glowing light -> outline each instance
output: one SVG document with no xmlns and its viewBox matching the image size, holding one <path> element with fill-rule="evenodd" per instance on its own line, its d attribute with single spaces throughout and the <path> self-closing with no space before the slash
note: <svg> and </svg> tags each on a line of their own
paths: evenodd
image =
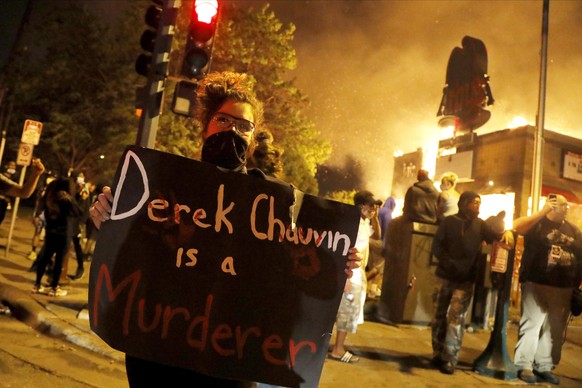
<svg viewBox="0 0 582 388">
<path fill-rule="evenodd" d="M 481 202 L 479 217 L 484 220 L 491 216 L 497 215 L 501 210 L 505 210 L 506 214 L 504 220 L 506 230 L 512 227 L 513 221 L 514 205 L 515 193 L 511 192 L 510 193 L 500 194 L 493 194 L 481 195 Z"/>
<path fill-rule="evenodd" d="M 447 126 L 441 130 L 440 137 L 440 139 L 445 139 L 452 138 L 454 135 L 454 126 Z"/>
<path fill-rule="evenodd" d="M 198 21 L 203 22 L 208 24 L 211 23 L 213 17 L 217 14 L 218 10 L 218 2 L 215 0 L 196 0 L 195 5 L 195 10 L 198 17 Z"/>
<path fill-rule="evenodd" d="M 103 154 L 99 156 L 100 159 L 104 159 L 105 158 L 105 154 L 104 156 Z"/>
<path fill-rule="evenodd" d="M 393 156 L 396 157 L 400 157 L 405 154 L 403 152 L 402 150 L 396 150 L 395 152 L 394 150 Z"/>
<path fill-rule="evenodd" d="M 529 124 L 526 118 L 519 116 L 517 116 L 513 118 L 509 126 L 510 128 L 514 128 L 521 127 Z"/>
<path fill-rule="evenodd" d="M 423 164 L 422 168 L 428 171 L 430 177 L 434 177 L 436 169 L 436 161 L 438 154 L 438 139 L 429 144 L 427 147 L 423 147 L 423 159 L 422 164 Z"/>
<path fill-rule="evenodd" d="M 494 181 L 490 180 L 489 179 L 488 184 L 490 187 L 494 186 Z"/>
</svg>

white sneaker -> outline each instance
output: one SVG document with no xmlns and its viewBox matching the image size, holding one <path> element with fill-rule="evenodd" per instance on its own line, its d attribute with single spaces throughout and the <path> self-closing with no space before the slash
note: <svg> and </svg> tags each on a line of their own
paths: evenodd
<svg viewBox="0 0 582 388">
<path fill-rule="evenodd" d="M 45 293 L 45 289 L 42 285 L 36 286 L 38 285 L 34 285 L 32 289 L 32 293 L 37 294 Z"/>
<path fill-rule="evenodd" d="M 48 292 L 48 296 L 53 297 L 62 297 L 67 295 L 68 293 L 67 291 L 60 288 L 61 287 L 58 287 L 54 288 L 50 288 L 52 289 Z"/>
</svg>

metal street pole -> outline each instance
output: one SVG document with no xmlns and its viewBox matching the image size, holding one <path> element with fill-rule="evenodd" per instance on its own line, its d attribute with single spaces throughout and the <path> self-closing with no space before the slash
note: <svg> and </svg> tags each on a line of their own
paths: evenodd
<svg viewBox="0 0 582 388">
<path fill-rule="evenodd" d="M 147 84 L 145 88 L 146 96 L 139 124 L 136 145 L 148 148 L 154 148 L 156 135 L 158 127 L 167 75 L 168 71 L 169 56 L 175 31 L 175 27 L 178 10 L 181 4 L 181 0 L 164 0 L 161 18 L 157 31 L 151 66 L 149 72 Z"/>
<path fill-rule="evenodd" d="M 541 190 L 543 175 L 543 157 L 544 135 L 545 105 L 546 84 L 547 62 L 548 40 L 549 0 L 543 0 L 542 37 L 540 69 L 540 81 L 538 103 L 538 110 L 536 118 L 536 130 L 534 138 L 534 149 L 533 162 L 531 190 L 532 204 L 532 213 L 538 211 L 541 194 Z"/>
<path fill-rule="evenodd" d="M 507 324 L 513 271 L 515 259 L 515 246 L 507 247 L 506 253 L 507 257 L 500 260 L 507 260 L 505 272 L 501 273 L 492 271 L 491 274 L 492 282 L 497 291 L 497 301 L 496 305 L 494 327 L 488 345 L 481 355 L 474 362 L 473 369 L 482 375 L 505 380 L 517 379 L 517 370 L 509 355 L 507 343 Z M 492 248 L 492 255 L 495 254 Z M 492 256 L 490 260 L 495 260 Z"/>
<path fill-rule="evenodd" d="M 14 203 L 12 211 L 12 215 L 7 242 L 5 250 L 5 258 L 7 257 L 10 250 L 12 238 L 18 211 L 20 201 L 20 197 L 16 197 Z M 27 166 L 23 166 L 21 170 L 19 184 L 21 187 L 24 183 L 24 178 L 26 174 Z"/>
</svg>

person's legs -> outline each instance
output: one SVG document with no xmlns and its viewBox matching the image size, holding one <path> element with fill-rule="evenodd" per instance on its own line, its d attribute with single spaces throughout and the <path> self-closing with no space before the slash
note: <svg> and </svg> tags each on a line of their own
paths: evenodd
<svg viewBox="0 0 582 388">
<path fill-rule="evenodd" d="M 337 330 L 336 333 L 336 340 L 331 352 L 332 355 L 337 357 L 341 357 L 345 354 L 346 350 L 344 344 L 345 346 L 345 340 L 347 336 L 347 332 L 345 331 Z"/>
<path fill-rule="evenodd" d="M 455 289 L 453 291 L 449 309 L 447 315 L 447 327 L 443 359 L 450 362 L 455 366 L 457 364 L 459 352 L 462 344 L 464 329 L 465 317 L 471 301 L 474 285 L 470 282 L 455 285 Z"/>
<path fill-rule="evenodd" d="M 336 319 L 336 341 L 331 351 L 331 357 L 337 359 L 343 359 L 343 357 L 347 355 L 348 359 L 344 362 L 357 362 L 358 358 L 352 356 L 345 348 L 345 341 L 348 333 L 355 333 L 357 328 L 358 320 L 360 313 L 360 302 L 359 297 L 355 297 L 359 292 L 347 294 L 343 293 Z M 354 286 L 352 286 L 352 291 L 354 291 Z M 359 293 L 361 295 L 361 289 Z"/>
<path fill-rule="evenodd" d="M 76 273 L 73 279 L 81 279 L 84 274 L 84 255 L 79 236 L 76 236 L 72 238 L 76 257 L 77 264 L 77 268 Z"/>
<path fill-rule="evenodd" d="M 522 315 L 520 320 L 517 343 L 515 349 L 514 361 L 515 365 L 518 370 L 533 370 L 534 358 L 537 352 L 540 335 L 540 331 L 546 318 L 546 311 L 539 305 L 539 297 L 535 291 L 536 284 L 529 282 L 522 283 L 521 302 Z"/>
<path fill-rule="evenodd" d="M 442 360 L 442 354 L 444 347 L 446 335 L 447 321 L 447 313 L 452 296 L 452 289 L 448 286 L 448 282 L 447 280 L 436 277 L 436 283 L 433 295 L 434 309 L 435 313 L 431 323 L 432 335 L 433 358 L 435 361 Z"/>
<path fill-rule="evenodd" d="M 51 259 L 54 252 L 50 237 L 48 235 L 43 246 L 41 252 L 37 258 L 36 262 L 36 266 L 33 264 L 36 268 L 36 279 L 34 285 L 33 292 L 42 292 L 42 279 L 46 271 L 46 268 Z"/>
<path fill-rule="evenodd" d="M 52 276 L 51 287 L 55 291 L 58 287 L 60 276 L 62 271 L 62 267 L 65 255 L 70 245 L 70 238 L 65 236 L 57 235 L 58 236 L 53 236 L 54 240 L 54 245 L 55 259 L 53 272 Z"/>
<path fill-rule="evenodd" d="M 547 313 L 541 329 L 538 346 L 534 360 L 534 369 L 540 372 L 550 372 L 559 363 L 561 356 L 561 350 L 570 310 L 570 301 L 572 290 L 571 288 L 561 288 L 537 284 L 534 283 L 535 294 L 540 302 L 541 306 Z"/>
</svg>

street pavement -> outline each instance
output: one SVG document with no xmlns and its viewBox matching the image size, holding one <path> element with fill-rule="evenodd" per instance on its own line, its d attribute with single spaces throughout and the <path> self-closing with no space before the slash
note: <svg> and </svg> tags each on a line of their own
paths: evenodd
<svg viewBox="0 0 582 388">
<path fill-rule="evenodd" d="M 429 327 L 421 325 L 399 325 L 395 326 L 369 321 L 359 326 L 357 334 L 348 334 L 347 343 L 350 350 L 361 359 L 357 364 L 348 364 L 329 359 L 325 361 L 319 387 L 438 387 L 442 386 L 461 387 L 491 387 L 528 385 L 518 380 L 507 380 L 483 376 L 473 371 L 473 362 L 485 349 L 491 337 L 490 330 L 479 330 L 465 333 L 458 369 L 454 375 L 445 375 L 431 367 L 431 336 Z M 124 357 L 122 353 L 111 348 L 90 330 L 87 308 L 89 263 L 86 263 L 86 274 L 81 280 L 71 281 L 63 287 L 69 293 L 66 297 L 54 298 L 30 292 L 36 275 L 27 271 L 33 262 L 26 257 L 30 251 L 33 228 L 30 208 L 20 207 L 14 227 L 9 252 L 6 248 L 12 215 L 10 211 L 0 228 L 0 302 L 8 306 L 12 315 L 44 334 L 70 342 L 121 363 Z M 562 353 L 562 360 L 554 372 L 560 378 L 562 387 L 582 387 L 582 316 L 570 323 Z M 510 319 L 507 326 L 507 342 L 509 356 L 513 357 L 519 312 L 510 308 Z M 68 266 L 68 273 L 72 275 L 76 272 L 76 262 L 73 258 Z M 537 383 L 536 387 L 549 384 Z"/>
</svg>

